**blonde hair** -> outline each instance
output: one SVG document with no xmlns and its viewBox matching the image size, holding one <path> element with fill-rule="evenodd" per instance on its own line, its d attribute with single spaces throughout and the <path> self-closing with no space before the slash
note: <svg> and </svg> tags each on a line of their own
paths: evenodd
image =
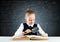
<svg viewBox="0 0 60 42">
<path fill-rule="evenodd" d="M 25 20 L 26 18 L 26 17 L 31 15 L 34 14 L 35 16 L 35 14 L 34 10 L 33 10 L 29 8 L 27 8 L 25 16 Z"/>
<path fill-rule="evenodd" d="M 32 8 L 27 8 L 26 13 L 33 14 L 31 13 L 35 13 L 34 10 L 30 9 Z"/>
</svg>

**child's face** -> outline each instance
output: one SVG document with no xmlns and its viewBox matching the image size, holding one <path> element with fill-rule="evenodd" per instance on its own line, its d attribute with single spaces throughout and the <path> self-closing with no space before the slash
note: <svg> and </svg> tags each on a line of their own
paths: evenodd
<svg viewBox="0 0 60 42">
<path fill-rule="evenodd" d="M 25 18 L 27 23 L 29 23 L 31 25 L 35 23 L 35 13 L 31 13 L 29 16 L 28 13 L 26 13 L 26 17 Z"/>
</svg>

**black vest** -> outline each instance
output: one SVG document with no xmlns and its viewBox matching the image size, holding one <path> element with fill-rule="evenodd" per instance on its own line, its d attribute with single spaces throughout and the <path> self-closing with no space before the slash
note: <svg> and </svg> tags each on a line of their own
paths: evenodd
<svg viewBox="0 0 60 42">
<path fill-rule="evenodd" d="M 28 29 L 32 30 L 34 27 L 37 27 L 37 24 L 34 24 L 33 27 L 29 26 L 25 23 L 23 23 L 24 27 L 23 32 L 27 30 Z M 27 35 L 37 35 L 37 33 L 31 33 L 33 32 L 26 34 Z"/>
</svg>

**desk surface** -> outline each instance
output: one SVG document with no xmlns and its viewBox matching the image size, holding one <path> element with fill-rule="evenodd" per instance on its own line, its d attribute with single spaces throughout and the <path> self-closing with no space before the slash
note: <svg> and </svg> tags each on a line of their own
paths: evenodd
<svg viewBox="0 0 60 42">
<path fill-rule="evenodd" d="M 60 42 L 60 37 L 48 37 L 48 40 L 15 40 L 15 41 L 11 39 L 13 37 L 4 36 L 0 36 L 0 42 L 58 42 L 59 41 Z"/>
</svg>

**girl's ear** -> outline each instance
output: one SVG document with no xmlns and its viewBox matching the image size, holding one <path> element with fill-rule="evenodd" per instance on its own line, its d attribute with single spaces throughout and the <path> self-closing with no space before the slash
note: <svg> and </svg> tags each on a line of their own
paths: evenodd
<svg viewBox="0 0 60 42">
<path fill-rule="evenodd" d="M 26 21 L 26 17 L 25 15 L 25 19 Z"/>
<path fill-rule="evenodd" d="M 27 16 L 25 13 L 25 19 L 26 21 Z"/>
</svg>

